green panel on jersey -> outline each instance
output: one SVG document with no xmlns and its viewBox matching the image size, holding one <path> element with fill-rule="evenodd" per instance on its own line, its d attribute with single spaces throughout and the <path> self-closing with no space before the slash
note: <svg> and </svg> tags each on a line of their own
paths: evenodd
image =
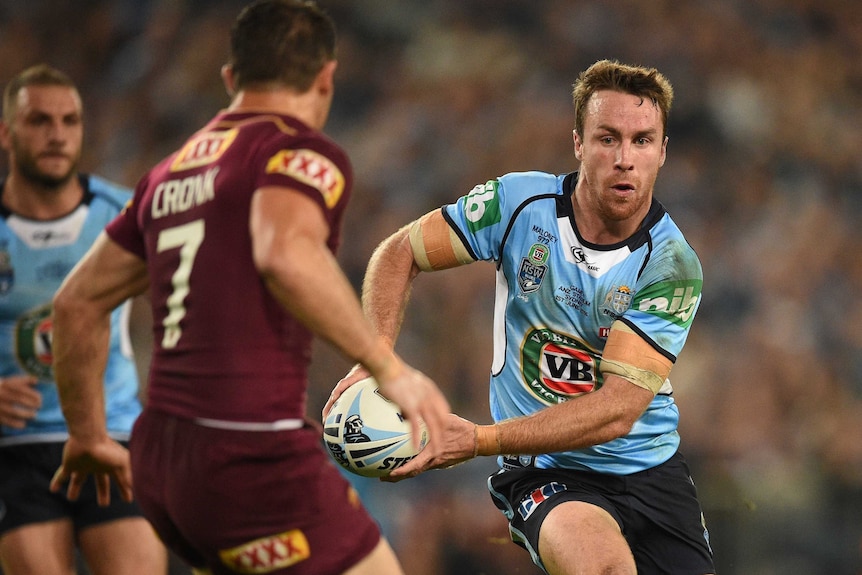
<svg viewBox="0 0 862 575">
<path fill-rule="evenodd" d="M 501 216 L 498 191 L 500 185 L 497 180 L 492 180 L 483 185 L 476 185 L 466 197 L 464 203 L 464 210 L 469 229 L 474 233 L 484 228 L 497 223 L 501 221 Z"/>
<path fill-rule="evenodd" d="M 692 320 L 702 291 L 702 280 L 691 279 L 691 280 L 659 282 L 637 293 L 632 307 L 642 312 L 654 314 L 680 326 L 689 326 Z"/>
</svg>

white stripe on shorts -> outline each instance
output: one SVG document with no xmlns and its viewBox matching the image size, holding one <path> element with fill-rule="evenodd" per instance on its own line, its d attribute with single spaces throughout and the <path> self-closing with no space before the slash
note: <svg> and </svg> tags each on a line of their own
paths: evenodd
<svg viewBox="0 0 862 575">
<path fill-rule="evenodd" d="M 304 424 L 303 419 L 284 419 L 271 422 L 243 422 L 222 420 L 205 418 L 195 418 L 194 422 L 202 426 L 221 429 L 240 431 L 271 431 L 294 430 L 302 428 Z"/>
</svg>

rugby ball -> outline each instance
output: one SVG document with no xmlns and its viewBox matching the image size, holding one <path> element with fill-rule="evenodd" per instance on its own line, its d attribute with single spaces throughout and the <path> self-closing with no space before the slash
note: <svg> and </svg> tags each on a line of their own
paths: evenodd
<svg viewBox="0 0 862 575">
<path fill-rule="evenodd" d="M 355 474 L 366 477 L 382 477 L 409 461 L 418 454 L 428 441 L 428 433 L 423 422 L 421 426 L 421 438 L 419 450 L 414 448 L 410 422 L 406 421 L 397 405 L 382 395 L 375 378 L 369 377 L 355 383 L 346 390 L 333 405 L 324 422 L 324 441 L 333 459 L 345 469 Z"/>
</svg>

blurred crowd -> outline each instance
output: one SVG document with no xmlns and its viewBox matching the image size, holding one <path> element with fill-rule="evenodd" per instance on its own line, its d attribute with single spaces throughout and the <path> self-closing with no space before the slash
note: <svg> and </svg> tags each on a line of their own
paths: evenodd
<svg viewBox="0 0 862 575">
<path fill-rule="evenodd" d="M 356 185 L 339 258 L 358 289 L 372 248 L 400 225 L 502 173 L 535 169 L 559 173 L 573 171 L 571 86 L 578 72 L 599 58 L 658 67 L 673 83 L 677 96 L 670 115 L 668 157 L 655 190 L 699 254 L 705 268 L 704 298 L 688 343 L 671 375 L 681 413 L 682 448 L 698 482 L 721 575 L 862 575 L 862 298 L 862 260 L 856 252 L 862 241 L 862 5 L 852 0 L 427 0 L 319 0 L 335 19 L 340 33 L 336 96 L 327 132 L 347 149 L 354 163 Z M 0 84 L 28 65 L 45 61 L 68 72 L 81 87 L 86 113 L 86 146 L 83 168 L 131 186 L 146 169 L 229 102 L 219 79 L 229 25 L 244 2 L 208 0 L 1 0 L 0 5 Z M 486 459 L 393 485 L 356 480 L 412 575 L 538 574 L 525 553 L 507 541 L 506 524 L 491 503 L 484 481 L 494 462 Z M 400 353 L 439 382 L 457 413 L 479 422 L 488 422 L 487 378 L 490 364 L 493 266 L 479 264 L 454 272 L 419 277 L 399 345 Z M 351 366 L 322 344 L 318 346 L 308 413 L 316 418 L 332 386 Z"/>
</svg>

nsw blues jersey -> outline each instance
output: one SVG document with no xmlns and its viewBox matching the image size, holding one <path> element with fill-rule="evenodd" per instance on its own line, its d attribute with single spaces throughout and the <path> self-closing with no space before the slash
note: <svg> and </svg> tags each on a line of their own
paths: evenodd
<svg viewBox="0 0 862 575">
<path fill-rule="evenodd" d="M 40 380 L 35 388 L 42 396 L 42 405 L 35 418 L 29 421 L 23 430 L 0 426 L 0 446 L 21 443 L 65 441 L 67 432 L 52 371 L 51 338 L 51 305 L 54 294 L 69 271 L 83 256 L 109 221 L 117 215 L 131 196 L 129 191 L 94 176 L 80 176 L 85 192 L 83 201 L 73 212 L 57 220 L 37 221 L 24 218 L 0 207 L 0 377 L 29 373 Z M 131 426 L 141 409 L 138 399 L 138 382 L 127 333 L 128 309 L 128 303 L 114 311 L 111 320 L 110 352 L 105 375 L 105 392 L 108 430 L 114 439 L 127 439 Z M 5 183 L 0 180 L 0 191 Z"/>
<path fill-rule="evenodd" d="M 595 245 L 581 239 L 575 224 L 571 198 L 577 174 L 559 176 L 537 172 L 512 173 L 475 187 L 469 194 L 442 209 L 444 215 L 475 259 L 496 262 L 497 269 L 493 356 L 489 402 L 494 421 L 522 416 L 599 388 L 604 383 L 599 368 L 611 323 L 622 320 L 668 359 L 675 361 L 684 344 L 700 300 L 703 270 L 695 253 L 660 203 L 655 199 L 641 228 L 629 239 L 613 245 Z M 653 467 L 669 459 L 678 448 L 678 412 L 667 380 L 627 436 L 585 449 L 537 456 L 533 463 L 540 468 L 561 467 L 624 475 Z"/>
</svg>

